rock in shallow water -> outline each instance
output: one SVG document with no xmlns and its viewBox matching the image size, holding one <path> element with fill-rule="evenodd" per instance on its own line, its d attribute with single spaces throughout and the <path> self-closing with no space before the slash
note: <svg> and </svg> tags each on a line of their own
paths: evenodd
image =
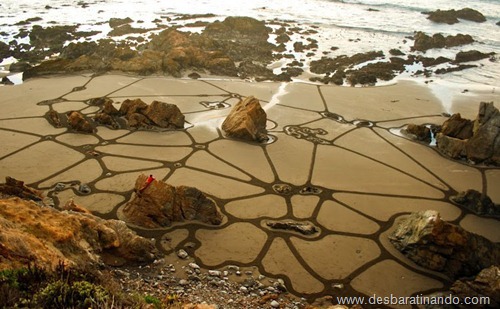
<svg viewBox="0 0 500 309">
<path fill-rule="evenodd" d="M 469 189 L 469 190 L 461 192 L 455 196 L 451 196 L 451 200 L 467 209 L 468 209 L 479 215 L 486 215 L 495 217 L 500 218 L 500 205 L 495 205 L 492 201 L 488 196 L 481 193 L 473 189 Z"/>
</svg>

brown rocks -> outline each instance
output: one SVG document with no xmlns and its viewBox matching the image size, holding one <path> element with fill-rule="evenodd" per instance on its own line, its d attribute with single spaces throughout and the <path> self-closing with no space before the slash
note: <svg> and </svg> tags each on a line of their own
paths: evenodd
<svg viewBox="0 0 500 309">
<path fill-rule="evenodd" d="M 266 130 L 267 118 L 267 114 L 262 108 L 258 99 L 252 96 L 249 96 L 242 100 L 233 107 L 230 113 L 224 121 L 222 125 L 222 129 L 228 137 L 259 142 L 267 140 Z"/>
<path fill-rule="evenodd" d="M 215 225 L 219 225 L 222 221 L 221 215 L 219 213 L 214 202 L 206 197 L 202 192 L 195 188 L 183 186 L 175 187 L 157 180 L 153 180 L 150 184 L 146 186 L 146 181 L 148 177 L 145 175 L 141 175 L 136 179 L 135 190 L 136 194 L 125 206 L 123 212 L 128 222 L 144 227 L 151 228 L 170 226 L 174 222 L 190 221 L 194 220 Z"/>
<path fill-rule="evenodd" d="M 421 141 L 430 142 L 431 138 L 431 129 L 424 125 L 409 124 L 405 130 L 405 133 L 411 137 L 413 139 L 415 139 Z"/>
<path fill-rule="evenodd" d="M 500 205 L 495 205 L 491 199 L 486 195 L 472 189 L 462 192 L 450 198 L 452 201 L 473 212 L 479 215 L 493 216 L 494 217 L 500 218 Z"/>
<path fill-rule="evenodd" d="M 470 35 L 458 34 L 454 36 L 450 35 L 445 37 L 441 34 L 435 34 L 431 37 L 422 32 L 417 32 L 414 36 L 414 44 L 411 50 L 421 51 L 425 51 L 429 49 L 438 48 L 447 48 L 451 47 L 464 45 L 473 43 L 474 41 Z"/>
<path fill-rule="evenodd" d="M 438 10 L 433 12 L 429 12 L 423 13 L 428 15 L 428 19 L 434 22 L 439 23 L 454 24 L 459 22 L 459 19 L 462 19 L 481 23 L 487 21 L 483 14 L 476 10 L 469 8 L 465 8 L 458 10 Z"/>
<path fill-rule="evenodd" d="M 36 201 L 41 201 L 43 197 L 42 192 L 29 187 L 25 185 L 23 181 L 20 181 L 8 176 L 7 175 L 5 184 L 0 184 L 0 193 L 9 196 L 16 196 L 24 199 Z"/>
<path fill-rule="evenodd" d="M 475 50 L 472 50 L 468 51 L 461 51 L 456 54 L 455 61 L 456 63 L 467 62 L 475 61 L 485 59 L 490 57 L 495 54 L 493 53 L 483 53 L 479 51 Z"/>
<path fill-rule="evenodd" d="M 145 116 L 151 120 L 156 125 L 162 128 L 184 128 L 184 122 L 185 118 L 178 107 L 176 105 L 157 101 L 153 101 L 148 107 L 145 112 Z"/>
<path fill-rule="evenodd" d="M 397 228 L 389 237 L 392 244 L 407 257 L 419 265 L 435 271 L 439 271 L 454 279 L 464 276 L 469 276 L 477 274 L 481 270 L 497 263 L 500 261 L 500 244 L 494 243 L 481 236 L 468 232 L 459 226 L 443 221 L 437 211 L 429 210 L 410 214 L 408 218 L 401 222 Z"/>
<path fill-rule="evenodd" d="M 54 127 L 58 128 L 62 127 L 62 125 L 61 120 L 59 115 L 55 110 L 51 109 L 51 110 L 47 112 L 46 116 L 48 120 Z"/>
<path fill-rule="evenodd" d="M 481 102 L 478 115 L 474 122 L 461 118 L 460 114 L 454 114 L 448 120 L 444 122 L 440 133 L 436 135 L 438 149 L 444 154 L 454 158 L 465 157 L 474 163 L 483 162 L 496 165 L 500 165 L 500 112 L 494 107 L 493 102 L 488 103 Z"/>
<path fill-rule="evenodd" d="M 67 116 L 68 126 L 72 129 L 79 132 L 86 133 L 92 133 L 94 130 L 93 126 L 90 123 L 80 112 L 75 111 L 71 111 L 66 114 L 68 115 Z"/>
</svg>

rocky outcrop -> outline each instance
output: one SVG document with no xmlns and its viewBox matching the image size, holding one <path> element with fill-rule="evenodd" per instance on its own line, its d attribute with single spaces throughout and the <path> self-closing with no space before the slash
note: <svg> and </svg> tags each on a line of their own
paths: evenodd
<svg viewBox="0 0 500 309">
<path fill-rule="evenodd" d="M 476 10 L 469 8 L 466 8 L 458 10 L 439 10 L 432 12 L 423 12 L 428 15 L 428 19 L 434 22 L 439 23 L 454 24 L 459 22 L 459 19 L 462 19 L 481 23 L 486 21 L 486 19 L 482 13 Z"/>
<path fill-rule="evenodd" d="M 26 200 L 41 201 L 43 198 L 43 192 L 29 187 L 25 185 L 23 181 L 18 180 L 8 176 L 7 175 L 5 184 L 0 184 L 0 193 L 1 193 L 7 196 L 16 196 Z"/>
<path fill-rule="evenodd" d="M 477 191 L 472 189 L 462 192 L 450 198 L 452 201 L 473 212 L 478 215 L 483 215 L 495 217 L 500 218 L 500 205 L 496 205 L 488 196 Z"/>
<path fill-rule="evenodd" d="M 493 102 L 488 103 L 484 102 L 481 102 L 478 114 L 474 122 L 473 135 L 468 141 L 466 146 L 467 158 L 475 162 L 487 161 L 500 166 L 500 113 L 497 108 L 494 107 Z"/>
<path fill-rule="evenodd" d="M 445 37 L 441 34 L 434 34 L 432 37 L 424 33 L 419 31 L 414 36 L 414 44 L 411 50 L 421 51 L 425 51 L 429 49 L 438 48 L 448 48 L 452 47 L 465 45 L 470 44 L 474 42 L 473 38 L 470 35 L 458 34 L 454 36 L 450 35 Z"/>
<path fill-rule="evenodd" d="M 135 195 L 125 206 L 123 210 L 123 214 L 128 222 L 144 227 L 153 228 L 169 226 L 174 222 L 192 221 L 194 220 L 214 225 L 218 225 L 222 222 L 222 218 L 214 202 L 197 189 L 192 187 L 183 186 L 175 187 L 161 181 L 154 180 L 147 186 L 147 175 L 140 175 L 137 179 L 134 187 Z"/>
<path fill-rule="evenodd" d="M 267 120 L 267 114 L 262 108 L 258 99 L 252 96 L 249 96 L 237 103 L 232 109 L 229 115 L 227 116 L 222 125 L 222 129 L 228 137 L 259 142 L 267 140 L 266 130 Z"/>
<path fill-rule="evenodd" d="M 479 51 L 475 50 L 472 50 L 468 51 L 461 51 L 457 53 L 455 59 L 455 63 L 459 63 L 466 62 L 476 61 L 488 58 L 494 55 L 494 53 L 483 53 Z"/>
<path fill-rule="evenodd" d="M 67 121 L 69 128 L 70 128 L 78 132 L 85 133 L 90 133 L 94 132 L 94 129 L 90 122 L 79 112 L 75 111 L 71 111 L 67 113 Z"/>
<path fill-rule="evenodd" d="M 32 262 L 43 268 L 52 269 L 60 262 L 70 266 L 84 268 L 102 263 L 117 265 L 128 263 L 149 262 L 155 258 L 156 250 L 152 242 L 137 235 L 127 227 L 124 222 L 116 220 L 104 220 L 89 214 L 58 210 L 15 197 L 0 199 L 0 269 L 12 269 L 24 266 Z"/>
<path fill-rule="evenodd" d="M 478 163 L 483 162 L 496 165 L 500 165 L 500 112 L 494 107 L 493 102 L 488 103 L 481 102 L 477 118 L 473 121 L 461 118 L 460 114 L 454 114 L 448 120 L 444 122 L 440 133 L 436 135 L 438 149 L 444 154 L 453 158 L 466 158 L 472 162 Z"/>
<path fill-rule="evenodd" d="M 407 257 L 419 265 L 432 270 L 442 272 L 451 278 L 456 279 L 465 276 L 473 276 L 483 269 L 496 264 L 500 261 L 500 244 L 494 243 L 481 236 L 468 232 L 459 226 L 443 221 L 437 211 L 428 210 L 410 214 L 396 229 L 389 237 L 392 244 Z"/>
</svg>

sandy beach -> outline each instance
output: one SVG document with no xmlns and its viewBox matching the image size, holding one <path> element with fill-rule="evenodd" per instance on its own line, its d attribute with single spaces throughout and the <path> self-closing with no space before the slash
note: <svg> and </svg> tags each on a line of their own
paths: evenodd
<svg viewBox="0 0 500 309">
<path fill-rule="evenodd" d="M 169 228 L 152 231 L 137 229 L 144 236 L 156 235 L 157 244 L 168 255 L 190 243 L 189 251 L 199 265 L 207 269 L 217 269 L 228 265 L 253 266 L 269 278 L 282 278 L 291 293 L 311 299 L 326 295 L 418 295 L 446 287 L 451 282 L 442 276 L 413 264 L 391 246 L 386 235 L 400 217 L 411 212 L 430 209 L 438 210 L 443 218 L 496 242 L 500 242 L 499 220 L 484 218 L 467 213 L 449 201 L 449 197 L 464 190 L 473 189 L 488 194 L 495 203 L 500 203 L 500 169 L 486 166 L 475 166 L 445 158 L 433 147 L 410 140 L 398 133 L 407 124 L 441 124 L 445 119 L 443 106 L 427 87 L 410 82 L 400 82 L 392 86 L 358 88 L 300 83 L 254 83 L 242 81 L 207 79 L 196 80 L 130 76 L 119 74 L 94 76 L 84 74 L 33 79 L 16 86 L 0 87 L 0 136 L 3 145 L 0 150 L 0 178 L 11 176 L 45 192 L 59 206 L 71 198 L 94 213 L 105 218 L 123 218 L 121 210 L 131 197 L 135 180 L 140 173 L 149 174 L 172 185 L 196 186 L 215 201 L 224 217 L 222 226 L 210 226 L 194 222 L 178 223 Z M 114 130 L 100 125 L 94 134 L 79 134 L 64 128 L 54 128 L 44 116 L 51 109 L 63 113 L 75 110 L 90 116 L 98 112 L 98 107 L 88 105 L 90 99 L 104 96 L 113 99 L 117 108 L 122 100 L 139 98 L 148 104 L 155 100 L 176 104 L 185 115 L 187 123 L 184 129 L 174 131 Z M 259 99 L 268 116 L 268 132 L 273 141 L 267 144 L 251 143 L 226 138 L 220 128 L 232 105 L 250 94 Z M 481 101 L 493 101 L 498 105 L 498 93 L 468 93 L 455 95 L 451 112 L 473 120 Z M 269 229 L 265 222 L 286 219 L 314 224 L 320 231 L 312 236 Z M 225 102 L 227 108 L 211 110 L 209 102 Z M 90 188 L 90 193 L 84 195 L 78 190 L 83 183 Z M 287 185 L 287 192 L 276 190 L 280 185 Z"/>
</svg>

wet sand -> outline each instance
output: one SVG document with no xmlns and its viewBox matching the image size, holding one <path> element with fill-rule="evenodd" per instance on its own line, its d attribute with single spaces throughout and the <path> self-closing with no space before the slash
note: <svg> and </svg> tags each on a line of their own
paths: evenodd
<svg viewBox="0 0 500 309">
<path fill-rule="evenodd" d="M 0 87 L 0 140 L 0 179 L 10 175 L 44 191 L 58 203 L 64 203 L 70 198 L 104 218 L 121 218 L 120 210 L 131 197 L 135 180 L 140 173 L 150 174 L 171 184 L 195 186 L 205 192 L 216 202 L 225 218 L 222 226 L 209 226 L 193 222 L 180 223 L 168 228 L 142 233 L 146 235 L 164 235 L 156 238 L 167 254 L 190 243 L 188 250 L 198 264 L 210 269 L 233 265 L 258 267 L 258 272 L 272 278 L 282 278 L 292 293 L 311 298 L 327 294 L 352 295 L 407 296 L 446 286 L 446 280 L 413 264 L 389 247 L 384 237 L 396 219 L 409 212 L 430 209 L 437 209 L 444 218 L 497 242 L 500 234 L 500 221 L 467 214 L 448 201 L 451 194 L 471 188 L 487 192 L 495 203 L 500 203 L 500 169 L 472 166 L 442 157 L 435 149 L 391 133 L 409 123 L 443 123 L 443 107 L 427 88 L 410 82 L 376 88 L 357 88 L 295 83 L 256 83 L 221 80 L 186 80 L 109 74 L 96 77 L 83 75 L 29 80 L 22 85 Z M 89 99 L 104 96 L 114 99 L 117 108 L 122 100 L 140 98 L 147 103 L 157 100 L 177 104 L 188 120 L 185 130 L 160 132 L 115 130 L 100 126 L 95 134 L 76 134 L 64 128 L 53 128 L 43 116 L 51 109 L 61 113 L 75 110 L 91 116 L 98 108 L 86 104 Z M 219 128 L 230 109 L 209 109 L 210 103 L 223 102 L 233 106 L 241 96 L 257 96 L 268 115 L 268 132 L 276 140 L 269 144 L 248 143 L 225 138 Z M 283 219 L 313 223 L 320 232 L 310 236 L 267 229 L 266 221 Z M 473 118 L 481 101 L 492 101 L 493 95 L 458 98 L 451 108 L 466 117 Z M 78 191 L 80 184 L 87 184 L 92 191 L 85 195 Z M 276 191 L 277 185 L 288 185 L 288 192 Z M 57 183 L 65 184 L 60 192 L 54 189 Z"/>
</svg>

